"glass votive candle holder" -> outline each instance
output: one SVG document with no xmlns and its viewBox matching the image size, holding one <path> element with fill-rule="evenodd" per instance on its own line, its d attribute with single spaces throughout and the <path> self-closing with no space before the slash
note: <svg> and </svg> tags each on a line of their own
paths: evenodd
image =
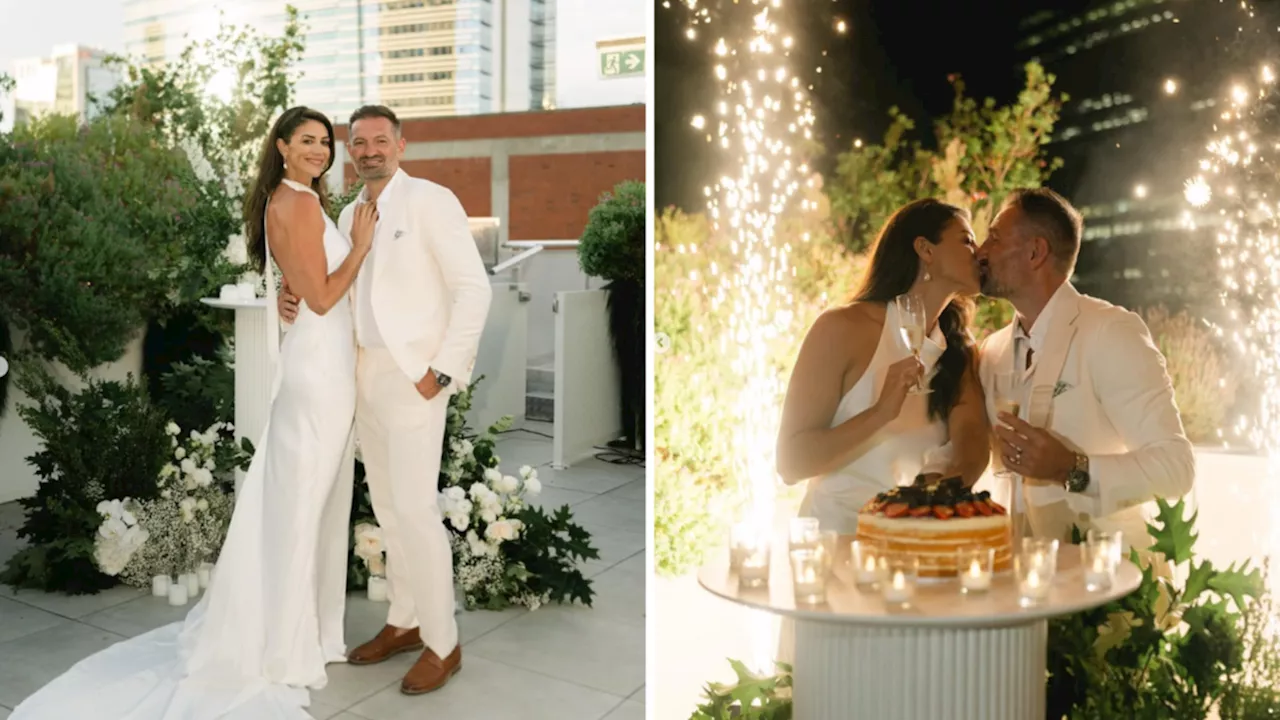
<svg viewBox="0 0 1280 720">
<path fill-rule="evenodd" d="M 1049 596 L 1056 569 L 1056 556 L 1040 552 L 1025 550 L 1015 557 L 1015 571 L 1021 606 L 1028 607 L 1040 604 Z"/>
<path fill-rule="evenodd" d="M 1024 537 L 1021 541 L 1022 554 L 1034 558 L 1038 558 L 1037 562 L 1045 562 L 1052 563 L 1052 567 L 1056 572 L 1056 567 L 1059 548 L 1059 543 L 1057 539 L 1038 537 Z"/>
<path fill-rule="evenodd" d="M 994 548 L 979 546 L 970 546 L 957 549 L 957 570 L 960 582 L 961 592 L 965 594 L 983 593 L 989 590 L 992 582 L 995 552 Z"/>
<path fill-rule="evenodd" d="M 834 567 L 836 558 L 836 552 L 839 535 L 836 531 L 826 530 L 820 532 L 819 537 L 819 543 L 817 547 L 821 555 L 824 573 L 829 574 Z"/>
<path fill-rule="evenodd" d="M 798 548 L 790 552 L 796 603 L 812 605 L 825 603 L 826 599 L 825 586 L 826 582 L 823 554 L 820 549 Z"/>
<path fill-rule="evenodd" d="M 1085 546 L 1096 545 L 1104 545 L 1110 552 L 1112 563 L 1118 567 L 1123 560 L 1124 545 L 1123 540 L 1123 533 L 1119 531 L 1111 532 L 1103 532 L 1095 530 L 1089 530 L 1086 537 Z"/>
<path fill-rule="evenodd" d="M 882 570 L 881 594 L 886 603 L 892 606 L 906 607 L 910 605 L 915 595 L 919 569 L 919 562 L 917 556 L 900 553 L 881 555 L 880 562 Z"/>
<path fill-rule="evenodd" d="M 789 544 L 791 550 L 802 548 L 815 548 L 821 545 L 821 531 L 818 519 L 810 517 L 797 517 L 790 520 Z"/>
<path fill-rule="evenodd" d="M 857 588 L 862 591 L 877 591 L 883 574 L 880 562 L 881 551 L 876 546 L 862 541 L 855 540 L 850 543 L 850 567 Z"/>
<path fill-rule="evenodd" d="M 733 526 L 730 531 L 730 570 L 737 571 L 741 568 L 742 559 L 753 542 L 754 531 L 752 526 L 744 522 Z"/>
<path fill-rule="evenodd" d="M 748 540 L 741 546 L 741 558 L 738 568 L 739 584 L 751 588 L 767 586 L 769 581 L 771 544 L 767 535 L 763 533 L 758 533 L 749 536 Z"/>
<path fill-rule="evenodd" d="M 1103 592 L 1111 589 L 1116 571 L 1119 565 L 1120 549 L 1113 536 L 1102 536 L 1094 537 L 1090 536 L 1082 546 L 1083 573 L 1086 590 L 1090 592 Z"/>
</svg>

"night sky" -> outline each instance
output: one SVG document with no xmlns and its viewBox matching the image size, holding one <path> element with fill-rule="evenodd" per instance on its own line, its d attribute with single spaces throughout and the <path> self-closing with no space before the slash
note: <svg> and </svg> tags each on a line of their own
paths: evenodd
<svg viewBox="0 0 1280 720">
<path fill-rule="evenodd" d="M 995 97 L 1001 104 L 1013 100 L 1023 80 L 1015 47 L 1019 20 L 1040 5 L 1064 6 L 1062 1 L 1036 0 L 1017 2 L 1018 11 L 1001 10 L 1001 3 L 979 0 L 960 3 L 926 0 L 788 0 L 810 4 L 816 10 L 803 32 L 797 27 L 793 69 L 807 66 L 814 81 L 813 97 L 817 134 L 827 153 L 815 163 L 824 172 L 855 138 L 878 142 L 888 124 L 888 109 L 895 105 L 916 121 L 918 137 L 932 137 L 932 116 L 949 113 L 954 93 L 946 78 L 951 72 L 963 75 L 969 97 Z M 674 205 L 696 213 L 706 206 L 701 190 L 709 181 L 708 170 L 718 157 L 699 132 L 689 125 L 690 116 L 711 109 L 709 100 L 718 98 L 708 41 L 691 42 L 684 37 L 686 10 L 672 0 L 673 9 L 663 9 L 661 0 L 656 0 L 655 21 L 656 72 L 655 81 L 655 195 L 658 208 Z M 836 16 L 849 22 L 849 31 L 841 37 L 832 28 Z M 822 74 L 811 74 L 824 48 L 828 51 Z M 706 30 L 715 36 L 715 23 Z"/>
</svg>

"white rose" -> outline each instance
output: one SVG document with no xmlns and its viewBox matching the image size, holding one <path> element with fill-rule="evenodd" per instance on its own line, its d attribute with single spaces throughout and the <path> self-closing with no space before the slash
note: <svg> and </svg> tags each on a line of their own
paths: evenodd
<svg viewBox="0 0 1280 720">
<path fill-rule="evenodd" d="M 159 475 L 163 478 L 167 478 L 174 475 L 178 472 L 178 468 L 171 463 L 164 465 Z"/>
<path fill-rule="evenodd" d="M 383 553 L 385 548 L 383 532 L 379 526 L 367 523 L 360 523 L 354 529 L 356 555 L 367 560 L 372 557 L 378 557 Z"/>
<path fill-rule="evenodd" d="M 469 517 L 474 509 L 474 504 L 465 498 L 455 504 L 455 507 L 458 512 Z"/>
<path fill-rule="evenodd" d="M 216 469 L 216 464 L 213 458 L 209 457 L 203 464 L 203 468 L 211 471 Z"/>
<path fill-rule="evenodd" d="M 197 483 L 202 487 L 209 487 L 213 481 L 213 476 L 211 470 L 204 468 L 198 468 L 196 471 L 195 476 Z"/>
<path fill-rule="evenodd" d="M 514 539 L 516 534 L 514 529 L 508 521 L 504 519 L 489 524 L 485 532 L 487 538 L 502 541 Z"/>
<path fill-rule="evenodd" d="M 178 425 L 175 422 L 171 421 L 166 425 L 166 433 L 170 435 L 178 435 L 181 431 Z"/>
<path fill-rule="evenodd" d="M 207 500 L 202 498 L 196 502 L 197 509 L 203 512 L 208 510 L 209 504 Z"/>
<path fill-rule="evenodd" d="M 186 449 L 182 447 L 178 447 L 174 452 L 175 458 L 179 460 L 183 460 L 187 454 Z"/>
<path fill-rule="evenodd" d="M 528 478 L 525 482 L 525 492 L 529 495 L 537 495 L 540 493 L 542 485 L 535 475 L 534 477 Z"/>
<path fill-rule="evenodd" d="M 486 481 L 496 489 L 497 489 L 497 484 L 502 482 L 503 476 L 499 470 L 491 467 L 492 468 L 486 468 L 484 472 L 484 477 Z"/>
<path fill-rule="evenodd" d="M 465 439 L 460 442 L 460 454 L 468 458 L 474 455 L 474 447 L 470 440 L 465 440 Z"/>
<path fill-rule="evenodd" d="M 96 511 L 101 515 L 105 515 L 109 516 L 110 512 L 111 503 L 107 500 L 102 500 L 96 507 Z"/>
<path fill-rule="evenodd" d="M 500 489 L 502 493 L 512 493 L 518 490 L 520 483 L 515 477 L 508 475 L 501 478 Z"/>
<path fill-rule="evenodd" d="M 182 460 L 180 467 L 184 473 L 190 475 L 195 473 L 197 469 L 195 462 L 190 457 Z"/>
<path fill-rule="evenodd" d="M 470 516 L 467 514 L 462 514 L 456 512 L 450 515 L 449 519 L 454 528 L 460 532 L 464 532 L 467 531 L 470 525 Z"/>
<path fill-rule="evenodd" d="M 497 518 L 497 513 L 493 509 L 485 508 L 480 513 L 481 520 L 487 523 L 493 523 Z"/>
<path fill-rule="evenodd" d="M 522 479 L 526 479 L 530 477 L 533 473 L 532 467 L 528 465 L 523 465 L 519 470 L 519 474 Z"/>
<path fill-rule="evenodd" d="M 447 487 L 444 494 L 452 500 L 457 501 L 464 500 L 466 497 L 466 491 L 462 488 L 458 486 Z"/>
<path fill-rule="evenodd" d="M 196 479 L 192 476 L 188 475 L 184 481 L 184 488 L 188 491 L 192 491 L 197 488 L 197 484 Z"/>
<path fill-rule="evenodd" d="M 203 437 L 197 430 L 191 430 L 190 433 L 190 438 L 194 441 L 198 441 Z"/>
<path fill-rule="evenodd" d="M 171 491 L 167 489 L 166 489 L 161 492 L 161 494 L 162 498 L 166 499 L 170 499 L 171 497 Z"/>
</svg>

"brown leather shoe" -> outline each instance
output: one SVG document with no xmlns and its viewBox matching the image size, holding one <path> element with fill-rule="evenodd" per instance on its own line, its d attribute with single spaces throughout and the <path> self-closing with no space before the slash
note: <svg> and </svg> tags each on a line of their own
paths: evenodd
<svg viewBox="0 0 1280 720">
<path fill-rule="evenodd" d="M 459 644 L 443 661 L 433 650 L 426 649 L 415 664 L 404 677 L 401 686 L 401 692 L 408 695 L 418 695 L 432 692 L 441 688 L 461 669 L 461 649 Z"/>
<path fill-rule="evenodd" d="M 367 665 L 382 662 L 400 653 L 416 651 L 422 649 L 424 645 L 417 629 L 412 629 L 397 636 L 398 628 L 388 624 L 372 639 L 348 653 L 348 663 L 355 665 Z"/>
</svg>

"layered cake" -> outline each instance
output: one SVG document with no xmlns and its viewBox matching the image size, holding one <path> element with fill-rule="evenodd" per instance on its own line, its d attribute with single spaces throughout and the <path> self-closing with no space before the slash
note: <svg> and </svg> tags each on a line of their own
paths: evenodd
<svg viewBox="0 0 1280 720">
<path fill-rule="evenodd" d="M 957 477 L 930 484 L 897 487 L 876 496 L 861 509 L 855 538 L 866 543 L 877 545 L 890 551 L 911 553 L 919 557 L 921 577 L 943 577 L 957 575 L 957 549 L 972 546 L 990 547 L 995 550 L 995 573 L 1010 569 L 1012 561 L 1011 525 L 1006 509 L 991 499 L 988 492 L 974 492 Z"/>
</svg>

